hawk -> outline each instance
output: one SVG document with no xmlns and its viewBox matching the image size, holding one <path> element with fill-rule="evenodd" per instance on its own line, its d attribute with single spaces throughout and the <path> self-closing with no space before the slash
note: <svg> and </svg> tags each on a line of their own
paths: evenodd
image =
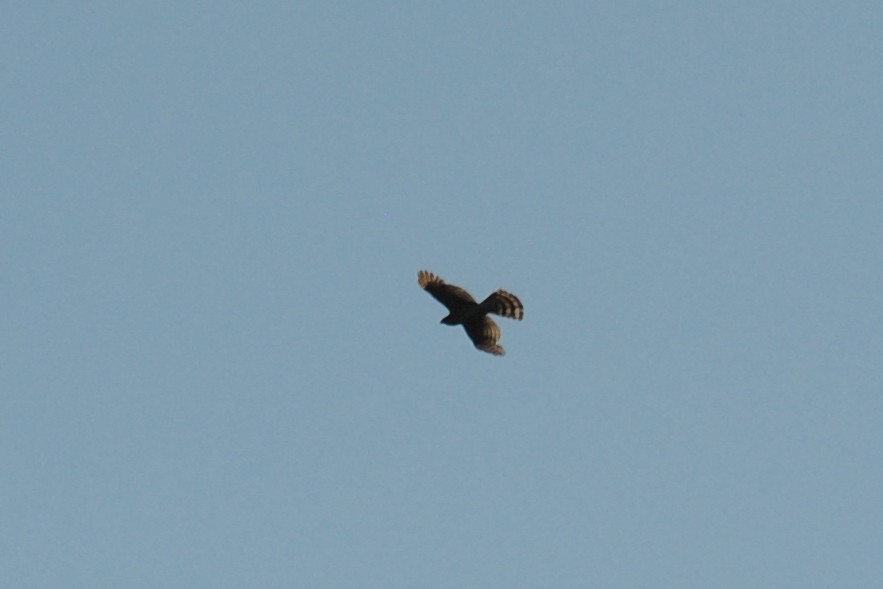
<svg viewBox="0 0 883 589">
<path fill-rule="evenodd" d="M 523 305 L 516 296 L 504 290 L 497 290 L 479 304 L 465 289 L 444 282 L 441 277 L 422 269 L 418 274 L 418 284 L 448 309 L 450 313 L 440 321 L 444 325 L 463 325 L 466 333 L 477 349 L 499 356 L 506 354 L 504 348 L 497 343 L 501 336 L 501 330 L 488 313 L 519 320 L 523 319 Z"/>
</svg>

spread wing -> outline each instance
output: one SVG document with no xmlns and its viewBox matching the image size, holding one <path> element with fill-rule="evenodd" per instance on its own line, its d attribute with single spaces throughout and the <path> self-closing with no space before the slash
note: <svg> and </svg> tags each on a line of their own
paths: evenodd
<svg viewBox="0 0 883 589">
<path fill-rule="evenodd" d="M 462 309 L 465 306 L 477 304 L 475 299 L 463 288 L 445 283 L 441 278 L 428 271 L 422 270 L 418 273 L 418 284 L 425 290 L 452 312 Z"/>
<path fill-rule="evenodd" d="M 497 324 L 488 316 L 483 316 L 467 322 L 463 324 L 465 330 L 468 336 L 472 341 L 476 348 L 492 354 L 501 356 L 505 354 L 504 348 L 496 342 L 501 338 L 501 331 Z"/>
</svg>

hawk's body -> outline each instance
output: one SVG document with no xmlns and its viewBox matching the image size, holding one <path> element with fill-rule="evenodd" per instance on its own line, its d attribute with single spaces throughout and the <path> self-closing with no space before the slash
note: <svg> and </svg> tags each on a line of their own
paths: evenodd
<svg viewBox="0 0 883 589">
<path fill-rule="evenodd" d="M 418 284 L 449 309 L 449 314 L 440 321 L 445 325 L 462 325 L 477 349 L 496 355 L 503 355 L 506 351 L 497 343 L 501 336 L 500 327 L 487 315 L 490 313 L 519 320 L 523 319 L 523 305 L 516 296 L 503 290 L 497 290 L 479 304 L 467 291 L 459 287 L 445 283 L 441 278 L 428 271 L 422 270 L 418 273 Z"/>
</svg>

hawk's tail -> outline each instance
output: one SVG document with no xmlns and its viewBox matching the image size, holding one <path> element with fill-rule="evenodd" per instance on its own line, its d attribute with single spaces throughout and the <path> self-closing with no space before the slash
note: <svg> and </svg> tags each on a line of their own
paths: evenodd
<svg viewBox="0 0 883 589">
<path fill-rule="evenodd" d="M 482 302 L 480 306 L 483 311 L 505 317 L 520 320 L 523 318 L 523 305 L 516 295 L 501 289 L 493 293 Z"/>
</svg>

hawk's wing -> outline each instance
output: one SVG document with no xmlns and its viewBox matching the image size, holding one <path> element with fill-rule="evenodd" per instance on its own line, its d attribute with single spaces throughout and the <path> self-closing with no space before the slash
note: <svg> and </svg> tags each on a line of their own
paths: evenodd
<svg viewBox="0 0 883 589">
<path fill-rule="evenodd" d="M 496 342 L 501 338 L 501 331 L 497 324 L 488 316 L 484 316 L 469 321 L 463 324 L 465 331 L 476 347 L 481 350 L 492 354 L 501 356 L 505 354 L 504 348 Z"/>
<path fill-rule="evenodd" d="M 477 304 L 473 297 L 464 289 L 453 285 L 447 284 L 439 277 L 428 271 L 422 270 L 418 274 L 418 284 L 451 311 L 462 309 L 466 305 Z"/>
</svg>

